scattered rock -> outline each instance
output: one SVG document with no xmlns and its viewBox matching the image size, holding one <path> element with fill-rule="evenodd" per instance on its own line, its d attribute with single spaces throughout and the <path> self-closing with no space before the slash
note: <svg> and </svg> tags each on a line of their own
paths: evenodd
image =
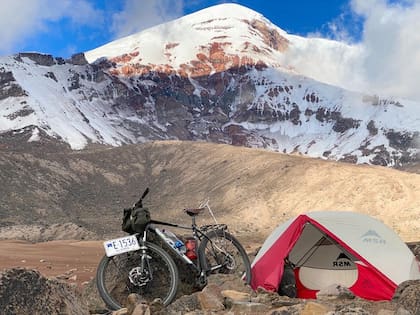
<svg viewBox="0 0 420 315">
<path fill-rule="evenodd" d="M 258 288 L 256 292 L 255 291 L 256 296 L 252 297 L 250 301 L 255 302 L 266 304 L 275 307 L 290 306 L 298 304 L 302 302 L 302 300 L 293 298 L 290 298 L 286 296 L 280 296 L 277 292 L 273 292 L 267 291 L 262 288 Z"/>
<path fill-rule="evenodd" d="M 150 308 L 146 301 L 143 300 L 139 295 L 135 294 L 130 294 L 127 298 L 127 306 L 126 311 L 127 309 L 126 315 L 150 315 L 151 313 Z"/>
<path fill-rule="evenodd" d="M 301 313 L 299 314 L 304 315 L 322 315 L 327 314 L 330 310 L 327 306 L 314 302 L 310 301 L 306 303 Z"/>
<path fill-rule="evenodd" d="M 42 276 L 38 271 L 19 268 L 14 268 L 0 273 L 0 307 L 2 315 L 29 314 L 47 314 L 52 315 L 56 314 L 77 315 L 84 315 L 90 314 L 87 306 L 82 303 L 79 294 L 72 287 L 65 283 L 55 279 L 48 279 Z"/>
<path fill-rule="evenodd" d="M 146 304 L 145 304 L 142 303 L 137 305 L 131 314 L 129 313 L 126 314 L 128 315 L 150 315 L 151 313 L 149 306 Z"/>
<path fill-rule="evenodd" d="M 326 314 L 333 315 L 342 315 L 346 314 L 359 315 L 389 315 L 393 314 L 404 315 L 419 315 L 418 306 L 420 295 L 417 286 L 420 281 L 414 281 L 401 285 L 399 290 L 395 297 L 396 301 L 381 301 L 373 302 L 356 297 L 346 288 L 339 286 L 333 286 L 320 293 L 318 300 L 308 300 L 281 296 L 274 292 L 259 289 L 255 292 L 243 285 L 237 291 L 231 288 L 238 287 L 237 279 L 233 279 L 226 275 L 214 275 L 209 278 L 209 284 L 200 292 L 182 296 L 165 308 L 160 303 L 160 308 L 156 309 L 152 304 L 148 305 L 141 302 L 141 299 L 134 299 L 131 308 L 133 312 L 126 312 L 127 315 L 137 314 L 133 311 L 138 307 L 140 314 L 167 315 L 176 315 L 180 314 L 197 315 L 215 314 L 219 315 L 254 314 L 277 315 L 322 315 Z"/>
<path fill-rule="evenodd" d="M 393 301 L 397 303 L 399 307 L 404 309 L 415 315 L 420 314 L 420 280 L 409 280 L 401 283 L 396 290 L 393 297 Z"/>
<path fill-rule="evenodd" d="M 173 302 L 160 312 L 156 314 L 160 314 L 177 315 L 179 314 L 186 313 L 201 309 L 201 306 L 198 297 L 198 292 L 197 292 L 190 295 L 185 295 L 179 298 Z"/>
<path fill-rule="evenodd" d="M 120 308 L 122 309 L 112 312 L 112 315 L 125 315 L 129 314 L 126 312 L 128 312 L 127 308 Z"/>
<path fill-rule="evenodd" d="M 410 315 L 414 314 L 401 307 L 400 308 L 399 307 L 395 313 L 395 315 Z M 416 315 L 419 313 L 413 313 Z"/>
<path fill-rule="evenodd" d="M 202 292 L 198 292 L 197 295 L 200 304 L 200 308 L 204 310 L 211 311 L 219 311 L 224 309 L 225 308 L 223 302 L 223 297 L 220 290 L 220 287 L 214 284 L 210 284 L 203 289 Z"/>
<path fill-rule="evenodd" d="M 238 301 L 247 302 L 251 301 L 251 296 L 249 293 L 234 291 L 236 290 L 223 290 L 221 293 L 224 298 L 226 299 L 230 299 L 234 301 Z"/>
<path fill-rule="evenodd" d="M 150 307 L 152 315 L 153 314 L 159 314 L 164 311 L 164 306 L 161 299 L 157 298 L 159 299 L 156 299 L 150 303 Z"/>
<path fill-rule="evenodd" d="M 337 284 L 335 284 L 318 291 L 316 295 L 318 299 L 319 298 L 324 298 L 322 299 L 329 298 L 333 298 L 350 299 L 354 299 L 355 295 L 347 288 Z"/>
<path fill-rule="evenodd" d="M 69 278 L 69 276 L 64 274 L 60 274 L 62 275 L 57 275 L 56 278 L 60 280 L 68 280 Z"/>
<path fill-rule="evenodd" d="M 270 306 L 260 303 L 252 302 L 248 302 L 234 301 L 230 310 L 233 314 L 242 314 L 246 315 L 257 314 L 263 314 L 269 311 L 270 310 Z"/>
<path fill-rule="evenodd" d="M 370 312 L 361 307 L 357 307 L 347 306 L 342 308 L 339 310 L 337 310 L 332 314 L 337 315 L 349 315 L 347 314 L 356 315 L 372 315 Z M 308 315 L 309 313 L 305 314 Z"/>
<path fill-rule="evenodd" d="M 127 314 L 132 314 L 137 305 L 137 304 L 141 304 L 143 301 L 139 295 L 135 294 L 130 294 L 127 298 L 127 305 L 126 310 L 127 308 Z"/>
<path fill-rule="evenodd" d="M 96 286 L 96 282 L 92 280 L 88 282 L 85 286 L 83 286 L 82 296 L 82 300 L 84 304 L 86 304 L 91 313 L 96 314 L 96 313 L 101 314 L 107 313 L 106 312 L 107 308 L 105 304 L 99 294 Z"/>
<path fill-rule="evenodd" d="M 251 294 L 254 292 L 251 287 L 244 282 L 244 281 L 233 274 L 213 274 L 215 275 L 211 275 L 208 279 L 208 286 L 209 286 L 213 285 L 218 286 L 220 291 L 227 290 L 233 290 L 237 291 Z"/>
</svg>

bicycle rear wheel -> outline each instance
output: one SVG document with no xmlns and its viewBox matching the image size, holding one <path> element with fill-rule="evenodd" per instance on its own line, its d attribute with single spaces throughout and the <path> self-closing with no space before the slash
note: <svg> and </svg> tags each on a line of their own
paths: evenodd
<svg viewBox="0 0 420 315">
<path fill-rule="evenodd" d="M 202 263 L 204 264 L 203 269 L 207 271 L 208 274 L 215 273 L 234 274 L 241 278 L 244 276 L 245 283 L 249 284 L 251 280 L 251 268 L 248 256 L 245 250 L 238 240 L 232 235 L 224 230 L 219 229 L 208 232 L 201 242 L 198 251 Z"/>
<path fill-rule="evenodd" d="M 146 255 L 142 255 L 141 250 L 122 254 L 111 257 L 104 256 L 98 265 L 97 272 L 96 282 L 99 293 L 105 303 L 110 309 L 116 310 L 126 306 L 126 299 L 129 294 L 135 293 L 148 302 L 152 301 L 156 298 L 160 298 L 165 306 L 169 304 L 175 296 L 177 291 L 179 276 L 177 268 L 172 258 L 166 252 L 156 245 L 147 241 L 145 244 L 147 248 Z"/>
</svg>

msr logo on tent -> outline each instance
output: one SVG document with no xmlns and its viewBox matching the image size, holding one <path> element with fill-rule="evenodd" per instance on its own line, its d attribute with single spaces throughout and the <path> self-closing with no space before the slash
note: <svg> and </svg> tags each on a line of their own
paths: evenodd
<svg viewBox="0 0 420 315">
<path fill-rule="evenodd" d="M 349 257 L 343 253 L 340 253 L 340 254 L 333 263 L 333 267 L 351 267 L 352 265 L 352 263 Z"/>
<path fill-rule="evenodd" d="M 368 230 L 366 233 L 361 236 L 361 238 L 364 243 L 371 244 L 377 244 L 382 245 L 386 244 L 386 240 L 383 239 L 376 231 L 372 230 Z"/>
</svg>

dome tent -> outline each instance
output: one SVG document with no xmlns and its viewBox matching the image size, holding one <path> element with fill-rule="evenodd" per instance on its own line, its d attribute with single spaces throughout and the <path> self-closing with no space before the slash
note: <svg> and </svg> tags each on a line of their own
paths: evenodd
<svg viewBox="0 0 420 315">
<path fill-rule="evenodd" d="M 366 215 L 354 212 L 320 211 L 300 215 L 278 226 L 265 241 L 252 264 L 252 274 L 251 285 L 253 289 L 261 287 L 271 291 L 277 291 L 283 274 L 284 262 L 286 257 L 294 266 L 297 289 L 297 297 L 304 298 L 315 298 L 318 291 L 333 285 L 345 286 L 357 296 L 371 300 L 390 300 L 399 284 L 405 280 L 420 279 L 420 264 L 407 246 L 394 231 L 378 220 Z"/>
</svg>

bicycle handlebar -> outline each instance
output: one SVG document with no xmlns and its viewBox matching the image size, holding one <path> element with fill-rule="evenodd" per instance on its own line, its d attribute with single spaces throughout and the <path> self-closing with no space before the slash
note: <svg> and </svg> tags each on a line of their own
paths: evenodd
<svg viewBox="0 0 420 315">
<path fill-rule="evenodd" d="M 149 187 L 147 187 L 143 193 L 140 199 L 134 204 L 134 208 L 143 207 L 142 200 L 143 202 L 143 200 L 149 192 Z"/>
</svg>

